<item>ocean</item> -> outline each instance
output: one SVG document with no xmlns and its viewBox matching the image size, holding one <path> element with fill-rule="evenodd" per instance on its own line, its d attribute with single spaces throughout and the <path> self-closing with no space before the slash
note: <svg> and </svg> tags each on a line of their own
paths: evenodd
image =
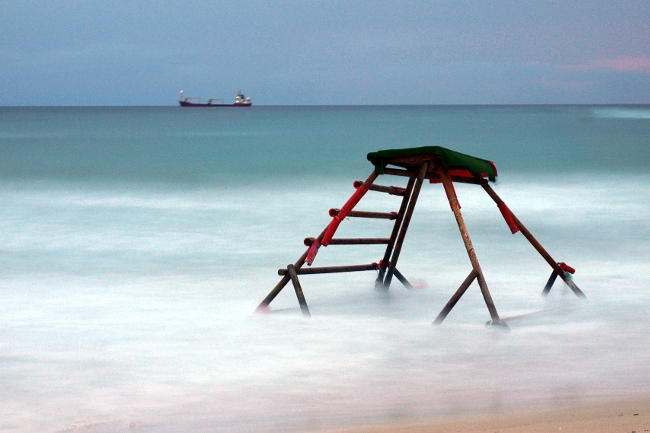
<svg viewBox="0 0 650 433">
<path fill-rule="evenodd" d="M 247 109 L 184 109 L 177 107 L 0 108 L 0 433 L 212 432 L 300 432 L 342 426 L 424 419 L 442 415 L 508 410 L 531 405 L 558 407 L 571 403 L 647 393 L 650 386 L 650 106 L 590 106 L 254 107 Z M 456 185 L 462 211 L 497 308 L 502 317 L 544 311 L 512 323 L 509 332 L 484 326 L 489 316 L 475 282 L 441 326 L 431 323 L 471 268 L 441 185 L 425 183 L 400 257 L 400 270 L 417 288 L 408 291 L 395 280 L 388 294 L 374 289 L 375 272 L 300 277 L 312 318 L 303 318 L 290 285 L 271 303 L 271 314 L 252 313 L 279 278 L 277 271 L 304 253 L 303 238 L 317 235 L 329 221 L 327 209 L 341 206 L 353 192 L 352 181 L 366 178 L 372 170 L 365 154 L 380 149 L 438 145 L 494 161 L 500 173 L 494 189 L 554 257 L 578 269 L 573 279 L 588 297 L 581 301 L 559 280 L 547 298 L 539 296 L 551 270 L 520 233 L 512 236 L 495 205 L 479 186 Z M 320 250 L 315 265 L 363 264 L 380 260 L 382 245 L 332 246 Z M 340 237 L 388 237 L 392 222 L 349 218 L 340 225 Z M 356 209 L 396 212 L 399 198 L 370 191 Z M 379 184 L 405 186 L 405 179 L 382 175 Z"/>
</svg>

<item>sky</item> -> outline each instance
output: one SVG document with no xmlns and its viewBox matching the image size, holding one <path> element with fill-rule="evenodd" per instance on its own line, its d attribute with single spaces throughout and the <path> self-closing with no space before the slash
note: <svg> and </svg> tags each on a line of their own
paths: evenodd
<svg viewBox="0 0 650 433">
<path fill-rule="evenodd" d="M 650 103 L 650 1 L 603 0 L 563 1 L 494 0 L 414 1 L 352 0 L 264 0 L 212 1 L 0 0 L 0 106 L 92 105 L 174 105 L 182 88 L 187 96 L 223 97 L 230 99 L 240 88 L 259 105 L 469 104 Z"/>
</svg>

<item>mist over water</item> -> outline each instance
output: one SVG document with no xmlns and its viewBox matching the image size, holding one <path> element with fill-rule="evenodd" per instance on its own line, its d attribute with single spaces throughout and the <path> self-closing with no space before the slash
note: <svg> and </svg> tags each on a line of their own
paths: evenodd
<svg viewBox="0 0 650 433">
<path fill-rule="evenodd" d="M 249 110 L 157 108 L 46 108 L 0 109 L 0 422 L 0 432 L 190 432 L 301 431 L 345 425 L 417 419 L 447 414 L 506 409 L 528 404 L 559 405 L 587 399 L 645 393 L 650 389 L 650 293 L 649 289 L 650 137 L 649 107 L 253 107 Z M 374 272 L 300 278 L 313 318 L 303 319 L 290 285 L 272 303 L 272 314 L 250 314 L 279 279 L 276 271 L 303 254 L 302 238 L 317 235 L 328 222 L 327 209 L 341 206 L 353 191 L 352 180 L 365 178 L 372 170 L 364 155 L 381 148 L 440 145 L 496 161 L 500 176 L 494 188 L 554 257 L 576 268 L 575 280 L 589 298 L 582 302 L 558 281 L 547 299 L 539 296 L 551 270 L 520 234 L 511 235 L 492 200 L 478 187 L 457 185 L 462 210 L 499 313 L 504 317 L 542 310 L 546 312 L 513 322 L 509 333 L 483 327 L 490 316 L 474 283 L 440 328 L 430 324 L 471 268 L 441 186 L 425 184 L 400 258 L 400 271 L 419 287 L 408 292 L 396 280 L 388 294 L 374 291 Z M 378 262 L 384 248 L 370 245 L 321 247 L 316 266 Z M 342 237 L 386 237 L 392 222 L 347 219 L 336 234 Z M 369 192 L 357 208 L 361 210 L 393 211 L 399 209 L 398 197 Z M 385 176 L 377 183 L 404 186 L 404 180 Z"/>
</svg>

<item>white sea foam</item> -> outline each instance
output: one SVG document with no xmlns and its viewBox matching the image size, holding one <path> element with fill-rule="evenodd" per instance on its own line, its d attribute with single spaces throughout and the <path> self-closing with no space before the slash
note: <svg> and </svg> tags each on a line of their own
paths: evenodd
<svg viewBox="0 0 650 433">
<path fill-rule="evenodd" d="M 221 182 L 174 182 L 174 176 L 122 179 L 121 158 L 104 166 L 112 181 L 94 177 L 68 178 L 60 167 L 41 178 L 25 167 L 0 181 L 0 399 L 0 430 L 13 433 L 82 432 L 304 431 L 350 424 L 400 420 L 533 403 L 563 405 L 567 400 L 645 392 L 650 386 L 649 288 L 650 178 L 644 171 L 620 170 L 608 175 L 579 166 L 569 175 L 553 166 L 538 173 L 504 170 L 495 189 L 556 259 L 576 268 L 575 280 L 589 298 L 582 302 L 558 282 L 547 299 L 538 296 L 551 270 L 520 234 L 511 235 L 494 203 L 476 186 L 458 185 L 457 191 L 475 247 L 500 315 L 509 316 L 545 311 L 513 322 L 509 334 L 483 327 L 489 316 L 476 284 L 471 287 L 441 327 L 430 326 L 432 320 L 471 269 L 441 185 L 424 185 L 400 258 L 399 270 L 424 288 L 408 291 L 395 282 L 389 294 L 374 291 L 374 272 L 302 277 L 302 285 L 313 315 L 311 321 L 302 318 L 291 286 L 272 303 L 272 314 L 250 314 L 279 279 L 276 271 L 304 253 L 303 237 L 316 236 L 329 220 L 327 209 L 341 206 L 352 193 L 351 177 L 324 176 L 338 167 L 315 164 L 281 178 L 269 175 L 291 152 L 270 161 L 243 149 L 240 157 L 272 168 Z M 315 265 L 361 264 L 380 260 L 383 246 L 331 246 L 321 249 Z M 349 219 L 341 224 L 337 237 L 384 237 L 390 233 L 392 222 Z M 358 207 L 363 210 L 394 211 L 401 198 L 370 191 Z M 497 124 L 471 134 L 484 138 L 493 128 L 511 131 L 524 120 L 502 113 L 489 121 L 473 123 L 468 129 Z M 170 170 L 190 164 L 190 172 L 201 171 L 202 158 L 187 162 L 161 145 L 157 161 Z M 405 130 L 423 137 L 430 133 L 429 111 L 421 110 L 397 122 L 423 121 Z M 440 128 L 466 118 L 457 111 L 433 110 Z M 306 152 L 328 162 L 333 150 L 319 142 Z M 381 110 L 381 123 L 365 111 L 373 128 L 392 120 L 395 111 Z M 86 153 L 100 161 L 105 154 L 103 145 Z M 551 125 L 566 118 L 552 113 L 543 118 Z M 634 151 L 645 134 L 625 142 Z M 213 114 L 205 115 L 201 128 L 216 122 Z M 135 158 L 140 154 L 122 143 L 120 149 Z M 381 183 L 403 185 L 405 179 L 381 179 Z M 62 159 L 61 168 L 75 161 L 72 155 Z M 579 135 L 581 126 L 573 126 L 569 138 Z M 377 133 L 366 140 L 383 140 L 385 135 Z M 576 156 L 575 146 L 560 152 Z M 557 129 L 539 127 L 552 137 Z M 519 148 L 512 143 L 505 156 Z M 362 156 L 364 144 L 353 149 Z"/>
<path fill-rule="evenodd" d="M 630 241 L 648 230 L 648 204 L 633 200 L 641 179 L 633 176 L 593 189 L 587 182 L 541 186 L 531 181 L 498 185 L 499 191 L 555 256 L 579 268 L 575 278 L 590 298 L 581 303 L 559 283 L 546 302 L 538 297 L 549 270 L 523 238 L 509 234 L 495 206 L 476 188 L 458 187 L 458 194 L 498 308 L 504 316 L 548 310 L 513 323 L 512 332 L 504 334 L 482 327 L 488 316 L 477 288 L 472 288 L 440 329 L 429 324 L 470 268 L 440 185 L 426 185 L 402 254 L 402 271 L 413 279 L 425 279 L 428 288 L 408 292 L 397 285 L 387 297 L 374 291 L 372 273 L 302 278 L 314 317 L 304 321 L 289 289 L 272 304 L 276 314 L 250 315 L 255 305 L 277 281 L 276 268 L 294 260 L 303 250 L 302 237 L 316 234 L 327 221 L 326 208 L 340 206 L 353 189 L 337 181 L 316 190 L 209 190 L 181 192 L 98 190 L 22 191 L 23 201 L 4 189 L 1 194 L 12 206 L 3 207 L 1 239 L 5 254 L 2 315 L 5 324 L 2 357 L 5 367 L 0 414 L 17 431 L 114 432 L 118 431 L 175 432 L 206 430 L 247 431 L 253 422 L 257 430 L 297 430 L 478 409 L 507 407 L 525 402 L 556 402 L 588 396 L 627 394 L 648 388 L 645 366 L 650 360 L 646 293 L 649 251 L 646 244 Z M 363 263 L 379 259 L 381 247 L 350 248 L 330 246 L 319 253 L 319 264 Z M 390 223 L 349 220 L 341 225 L 341 235 L 383 236 L 390 230 Z M 363 209 L 392 210 L 400 199 L 370 192 Z M 49 417 L 35 416 L 35 409 L 48 411 Z M 592 230 L 614 226 L 614 232 Z M 30 263 L 34 272 L 19 271 Z"/>
<path fill-rule="evenodd" d="M 650 110 L 646 108 L 595 108 L 592 111 L 594 117 L 601 118 L 629 119 L 650 119 Z"/>
</svg>

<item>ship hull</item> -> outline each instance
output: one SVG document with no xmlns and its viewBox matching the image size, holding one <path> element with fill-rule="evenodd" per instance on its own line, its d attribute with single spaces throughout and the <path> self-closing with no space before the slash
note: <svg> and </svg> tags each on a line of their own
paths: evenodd
<svg viewBox="0 0 650 433">
<path fill-rule="evenodd" d="M 250 107 L 253 105 L 251 104 L 225 104 L 199 103 L 195 103 L 184 101 L 179 101 L 179 105 L 182 107 Z"/>
</svg>

